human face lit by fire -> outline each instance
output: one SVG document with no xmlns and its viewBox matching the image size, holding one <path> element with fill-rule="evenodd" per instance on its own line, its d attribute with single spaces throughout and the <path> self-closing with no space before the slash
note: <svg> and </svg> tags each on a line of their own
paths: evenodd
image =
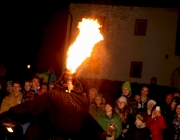
<svg viewBox="0 0 180 140">
<path fill-rule="evenodd" d="M 155 104 L 153 102 L 149 102 L 147 107 L 149 110 L 153 110 L 152 109 Z"/>
<path fill-rule="evenodd" d="M 108 104 L 106 104 L 105 107 L 105 111 L 108 112 L 112 112 L 113 108 Z"/>
<path fill-rule="evenodd" d="M 128 88 L 124 88 L 122 91 L 124 95 L 124 96 L 128 96 L 130 94 L 130 90 Z"/>
<path fill-rule="evenodd" d="M 40 85 L 39 79 L 35 78 L 32 80 L 32 89 L 34 90 L 38 90 Z"/>
<path fill-rule="evenodd" d="M 7 88 L 6 86 L 7 90 L 7 92 L 11 93 L 13 90 L 13 86 L 11 84 L 7 84 Z"/>
<path fill-rule="evenodd" d="M 96 105 L 100 105 L 102 102 L 102 98 L 100 97 L 96 97 L 95 100 Z"/>
<path fill-rule="evenodd" d="M 25 91 L 29 91 L 31 87 L 31 83 L 30 82 L 26 82 L 25 81 L 24 86 Z"/>
<path fill-rule="evenodd" d="M 149 89 L 147 87 L 143 87 L 141 90 L 141 95 L 145 97 L 149 94 Z"/>
<path fill-rule="evenodd" d="M 21 88 L 20 84 L 16 83 L 14 83 L 13 86 L 14 95 L 17 96 L 22 93 L 20 91 L 21 89 Z"/>
<path fill-rule="evenodd" d="M 117 101 L 118 107 L 119 109 L 123 109 L 125 106 L 126 105 L 125 102 L 119 100 L 118 103 Z"/>
</svg>

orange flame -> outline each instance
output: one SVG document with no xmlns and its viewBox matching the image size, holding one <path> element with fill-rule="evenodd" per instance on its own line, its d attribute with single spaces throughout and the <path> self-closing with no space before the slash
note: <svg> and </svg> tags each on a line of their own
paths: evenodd
<svg viewBox="0 0 180 140">
<path fill-rule="evenodd" d="M 98 20 L 88 19 L 83 18 L 82 21 L 83 22 L 79 22 L 78 27 L 80 30 L 80 32 L 76 39 L 76 40 L 69 48 L 67 56 L 66 68 L 72 73 L 75 73 L 76 70 L 82 63 L 86 58 L 91 56 L 91 53 L 93 48 L 95 44 L 102 40 L 103 40 L 103 38 L 102 33 L 101 35 L 99 28 L 102 26 L 96 21 Z"/>
</svg>

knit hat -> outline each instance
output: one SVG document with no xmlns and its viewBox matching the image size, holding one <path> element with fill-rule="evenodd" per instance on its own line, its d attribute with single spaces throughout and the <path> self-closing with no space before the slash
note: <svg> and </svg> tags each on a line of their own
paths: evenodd
<svg viewBox="0 0 180 140">
<path fill-rule="evenodd" d="M 123 102 L 127 105 L 127 101 L 126 97 L 122 96 L 118 99 L 118 101 Z"/>
<path fill-rule="evenodd" d="M 143 122 L 144 123 L 145 123 L 148 117 L 148 114 L 145 112 L 141 112 L 137 114 L 136 117 L 137 118 Z"/>
<path fill-rule="evenodd" d="M 111 99 L 107 99 L 105 103 L 106 106 L 107 104 L 110 105 L 114 110 L 115 104 L 115 102 Z"/>
<path fill-rule="evenodd" d="M 151 100 L 148 101 L 147 106 L 148 106 L 150 102 L 151 104 L 151 102 L 155 105 L 156 105 L 156 101 L 155 101 L 151 99 Z"/>
<path fill-rule="evenodd" d="M 123 82 L 122 89 L 122 91 L 125 87 L 126 88 L 131 92 L 131 86 L 129 82 L 125 82 L 124 84 Z"/>
</svg>

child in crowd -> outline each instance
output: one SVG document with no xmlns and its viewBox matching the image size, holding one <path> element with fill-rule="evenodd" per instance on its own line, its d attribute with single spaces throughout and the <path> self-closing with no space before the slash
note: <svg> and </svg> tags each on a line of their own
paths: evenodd
<svg viewBox="0 0 180 140">
<path fill-rule="evenodd" d="M 24 91 L 25 89 L 24 93 L 26 93 L 26 92 L 30 91 L 31 87 L 31 81 L 27 80 L 24 82 Z"/>
<path fill-rule="evenodd" d="M 48 84 L 46 83 L 42 83 L 41 88 L 42 92 L 44 93 L 48 91 Z"/>
<path fill-rule="evenodd" d="M 35 76 L 36 77 L 33 77 L 31 82 L 32 84 L 31 88 L 27 93 L 26 91 L 26 95 L 25 93 L 22 101 L 23 102 L 27 101 L 32 100 L 38 96 L 42 95 L 43 94 L 41 90 L 40 89 L 40 84 L 39 77 Z"/>
<path fill-rule="evenodd" d="M 148 117 L 147 113 L 145 112 L 141 112 L 139 113 L 138 113 L 136 117 L 135 126 L 130 129 L 128 137 L 128 140 L 151 140 L 151 133 L 148 127 L 146 127 L 146 121 Z"/>
</svg>

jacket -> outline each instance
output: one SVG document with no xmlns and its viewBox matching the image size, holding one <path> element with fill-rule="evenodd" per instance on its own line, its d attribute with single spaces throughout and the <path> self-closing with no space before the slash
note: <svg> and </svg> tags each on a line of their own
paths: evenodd
<svg viewBox="0 0 180 140">
<path fill-rule="evenodd" d="M 146 122 L 147 127 L 151 130 L 152 136 L 152 140 L 163 140 L 163 131 L 166 127 L 166 123 L 164 118 L 161 114 L 161 116 L 159 116 L 155 119 L 154 119 L 150 117 L 149 116 Z"/>
<path fill-rule="evenodd" d="M 98 118 L 98 122 L 104 130 L 105 131 L 107 131 L 108 127 L 111 123 L 115 123 L 117 126 L 116 140 L 118 137 L 119 137 L 122 131 L 122 127 L 121 122 L 117 114 L 117 113 L 114 112 L 112 118 L 107 118 L 105 112 L 105 110 Z"/>
</svg>

